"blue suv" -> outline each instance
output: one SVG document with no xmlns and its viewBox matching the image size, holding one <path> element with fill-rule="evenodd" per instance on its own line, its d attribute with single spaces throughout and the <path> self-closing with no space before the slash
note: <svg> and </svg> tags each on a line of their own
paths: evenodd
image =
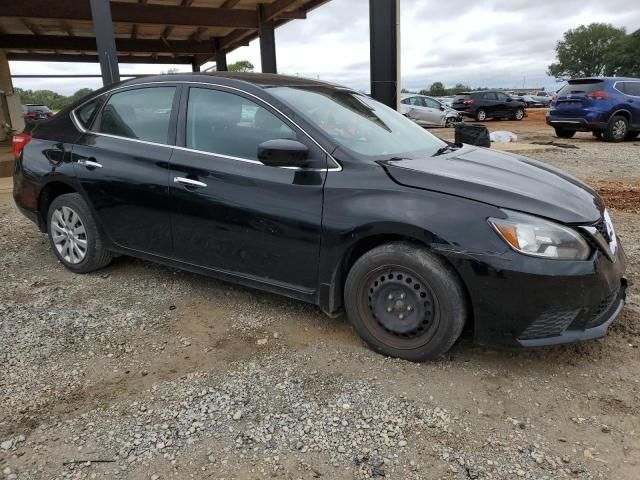
<svg viewBox="0 0 640 480">
<path fill-rule="evenodd" d="M 640 133 L 640 79 L 617 77 L 591 78 L 570 80 L 558 93 L 546 117 L 547 124 L 553 127 L 558 137 L 567 138 L 573 137 L 576 131 L 592 131 L 595 137 L 600 137 L 609 142 L 618 142 L 628 139 L 635 139 Z"/>
</svg>

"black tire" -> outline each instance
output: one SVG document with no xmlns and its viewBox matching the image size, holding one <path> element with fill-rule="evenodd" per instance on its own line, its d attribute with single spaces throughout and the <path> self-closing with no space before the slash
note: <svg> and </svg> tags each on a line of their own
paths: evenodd
<svg viewBox="0 0 640 480">
<path fill-rule="evenodd" d="M 487 113 L 485 109 L 484 109 L 481 108 L 476 111 L 475 118 L 478 121 L 486 121 L 488 117 L 487 118 Z"/>
<path fill-rule="evenodd" d="M 629 131 L 629 123 L 627 119 L 623 116 L 619 115 L 614 115 L 610 120 L 606 128 L 603 133 L 603 137 L 606 142 L 615 142 L 613 143 L 622 142 L 626 138 Z"/>
<path fill-rule="evenodd" d="M 633 140 L 637 138 L 640 136 L 640 132 L 636 131 L 631 131 L 627 134 L 626 139 L 627 140 Z"/>
<path fill-rule="evenodd" d="M 519 121 L 523 120 L 525 116 L 525 109 L 520 107 L 516 109 L 513 114 L 513 119 Z"/>
<path fill-rule="evenodd" d="M 112 261 L 113 255 L 106 249 L 97 225 L 86 203 L 78 193 L 63 194 L 55 198 L 49 207 L 47 218 L 47 229 L 49 240 L 52 250 L 56 256 L 66 268 L 76 273 L 89 273 L 105 267 Z M 56 244 L 54 231 L 58 233 L 64 225 L 59 216 L 70 210 L 74 213 L 73 220 L 76 226 L 83 227 L 84 233 L 80 234 L 75 242 L 84 241 L 84 257 L 74 262 L 71 253 L 64 255 L 65 249 L 60 245 L 66 245 L 69 240 L 69 234 L 65 234 L 67 238 Z M 73 252 L 80 252 L 79 247 Z M 63 248 L 62 253 L 58 248 Z"/>
<path fill-rule="evenodd" d="M 455 127 L 456 123 L 458 123 L 458 121 L 457 119 L 453 117 L 450 117 L 445 120 L 445 128 L 451 128 Z"/>
<path fill-rule="evenodd" d="M 358 259 L 349 272 L 344 289 L 346 311 L 355 330 L 372 349 L 381 354 L 416 362 L 434 359 L 447 352 L 460 336 L 467 317 L 467 307 L 463 289 L 453 270 L 441 259 L 425 249 L 406 242 L 384 244 L 368 252 Z"/>
<path fill-rule="evenodd" d="M 576 132 L 575 130 L 572 130 L 564 128 L 555 128 L 555 132 L 557 137 L 564 138 L 572 138 L 575 136 Z"/>
</svg>

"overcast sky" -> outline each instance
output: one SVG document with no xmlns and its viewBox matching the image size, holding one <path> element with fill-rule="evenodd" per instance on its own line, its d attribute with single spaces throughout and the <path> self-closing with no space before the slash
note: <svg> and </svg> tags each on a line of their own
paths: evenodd
<svg viewBox="0 0 640 480">
<path fill-rule="evenodd" d="M 435 81 L 442 81 L 447 87 L 462 83 L 475 87 L 555 87 L 555 81 L 545 75 L 547 67 L 554 59 L 554 46 L 567 29 L 594 22 L 607 22 L 631 32 L 640 28 L 640 0 L 537 0 L 401 0 L 402 76 L 403 88 L 413 89 L 425 88 Z M 309 14 L 307 20 L 295 20 L 276 30 L 278 72 L 322 79 L 369 91 L 369 47 L 368 0 L 333 0 Z M 11 69 L 13 74 L 99 73 L 98 65 L 69 63 L 11 62 Z M 15 87 L 50 90 L 70 94 L 82 87 L 100 87 L 100 79 L 15 79 Z M 260 70 L 260 59 L 258 41 L 228 54 L 228 63 L 247 58 Z M 169 69 L 171 65 L 126 65 L 121 65 L 121 73 L 154 73 Z M 191 67 L 175 66 L 186 71 Z"/>
</svg>

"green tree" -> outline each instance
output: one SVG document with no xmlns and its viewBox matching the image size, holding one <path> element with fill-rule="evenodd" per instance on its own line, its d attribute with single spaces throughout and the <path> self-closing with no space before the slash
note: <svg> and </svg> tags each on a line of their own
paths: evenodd
<svg viewBox="0 0 640 480">
<path fill-rule="evenodd" d="M 429 94 L 432 96 L 442 96 L 446 94 L 446 90 L 442 82 L 435 82 L 430 86 L 429 90 Z"/>
<path fill-rule="evenodd" d="M 633 33 L 622 38 L 616 41 L 612 44 L 610 56 L 610 63 L 607 68 L 606 75 L 612 75 L 634 77 L 640 77 L 640 29 Z"/>
<path fill-rule="evenodd" d="M 457 83 L 453 88 L 449 89 L 448 89 L 447 93 L 450 95 L 455 95 L 463 92 L 467 92 L 471 90 L 471 88 L 467 85 L 461 83 Z"/>
<path fill-rule="evenodd" d="M 228 65 L 228 71 L 233 72 L 251 72 L 253 71 L 255 67 L 254 66 L 250 61 L 246 60 L 242 60 Z"/>
<path fill-rule="evenodd" d="M 556 44 L 556 62 L 548 66 L 548 74 L 554 77 L 559 81 L 565 81 L 572 78 L 581 77 L 603 76 L 612 69 L 612 46 L 625 37 L 625 29 L 617 28 L 609 24 L 593 23 L 587 26 L 583 25 L 575 29 L 571 29 L 564 33 L 563 39 Z"/>
</svg>

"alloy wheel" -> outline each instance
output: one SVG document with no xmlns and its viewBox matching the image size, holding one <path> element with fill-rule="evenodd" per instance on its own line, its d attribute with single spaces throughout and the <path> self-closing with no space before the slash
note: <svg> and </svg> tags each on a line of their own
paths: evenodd
<svg viewBox="0 0 640 480">
<path fill-rule="evenodd" d="M 515 116 L 516 120 L 521 120 L 524 116 L 524 111 L 521 109 L 517 109 L 515 113 Z"/>
<path fill-rule="evenodd" d="M 612 131 L 614 138 L 619 139 L 621 139 L 625 137 L 627 133 L 627 125 L 625 121 L 621 119 L 618 119 L 613 125 Z"/>
<path fill-rule="evenodd" d="M 87 254 L 87 237 L 85 227 L 79 215 L 73 209 L 63 206 L 54 211 L 52 217 L 51 232 L 53 243 L 59 255 L 67 262 L 75 265 L 81 263 L 85 258 Z"/>
</svg>

